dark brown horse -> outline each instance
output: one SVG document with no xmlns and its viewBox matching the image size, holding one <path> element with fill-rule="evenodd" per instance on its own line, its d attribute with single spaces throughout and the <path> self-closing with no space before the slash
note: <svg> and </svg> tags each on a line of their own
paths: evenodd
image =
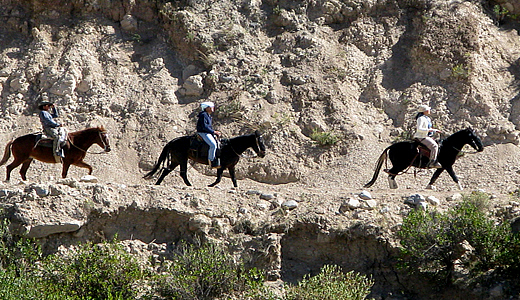
<svg viewBox="0 0 520 300">
<path fill-rule="evenodd" d="M 151 171 L 144 176 L 145 180 L 153 178 L 155 174 L 160 173 L 159 178 L 155 185 L 159 185 L 166 176 L 178 166 L 180 165 L 180 174 L 187 186 L 192 186 L 187 177 L 187 167 L 188 159 L 204 164 L 208 164 L 207 153 L 206 149 L 202 155 L 196 155 L 190 150 L 190 146 L 193 136 L 183 136 L 170 141 L 163 149 L 157 162 Z M 225 169 L 228 169 L 234 186 L 237 187 L 237 182 L 235 176 L 235 166 L 238 162 L 242 153 L 247 149 L 251 147 L 256 152 L 259 157 L 265 157 L 265 147 L 263 138 L 257 130 L 254 134 L 245 135 L 223 140 L 220 158 L 222 167 L 217 170 L 217 178 L 215 182 L 209 185 L 210 187 L 214 186 L 220 182 Z M 165 167 L 161 168 L 164 163 Z"/>
<path fill-rule="evenodd" d="M 20 172 L 22 179 L 26 181 L 26 173 L 31 163 L 34 159 L 47 163 L 57 163 L 52 152 L 52 143 L 47 143 L 43 140 L 38 143 L 39 134 L 29 134 L 17 138 L 6 145 L 4 155 L 0 162 L 0 166 L 6 163 L 9 159 L 12 152 L 14 158 L 13 162 L 7 166 L 6 181 L 10 181 L 10 174 L 12 170 L 22 164 Z M 91 175 L 93 170 L 91 166 L 83 161 L 90 146 L 96 144 L 103 148 L 105 152 L 110 152 L 110 148 L 109 141 L 106 130 L 102 127 L 89 128 L 84 130 L 69 133 L 66 144 L 63 148 L 64 151 L 62 175 L 64 179 L 67 175 L 70 165 L 89 169 L 89 175 Z"/>
</svg>

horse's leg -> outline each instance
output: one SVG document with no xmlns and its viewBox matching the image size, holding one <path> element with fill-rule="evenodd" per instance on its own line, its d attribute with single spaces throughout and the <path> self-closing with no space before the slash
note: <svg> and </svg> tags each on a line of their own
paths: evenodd
<svg viewBox="0 0 520 300">
<path fill-rule="evenodd" d="M 230 167 L 228 168 L 231 179 L 235 188 L 237 188 L 238 187 L 236 178 L 235 173 L 235 169 L 234 167 Z"/>
<path fill-rule="evenodd" d="M 33 160 L 33 158 L 30 158 L 25 161 L 25 163 L 24 161 L 20 170 L 20 174 L 22 178 L 23 181 L 27 180 L 26 178 L 26 174 L 29 167 Z"/>
<path fill-rule="evenodd" d="M 389 175 L 388 178 L 390 189 L 397 189 L 398 187 L 397 183 L 395 179 L 396 176 L 394 175 Z"/>
<path fill-rule="evenodd" d="M 191 186 L 191 184 L 188 179 L 187 176 L 187 166 L 188 162 L 187 159 L 180 163 L 180 175 L 182 178 L 184 182 L 187 186 Z"/>
<path fill-rule="evenodd" d="M 19 165 L 23 163 L 23 161 L 19 159 L 15 158 L 13 162 L 10 164 L 6 166 L 6 181 L 9 181 L 10 179 L 10 174 L 12 171 L 14 169 L 19 166 Z"/>
<path fill-rule="evenodd" d="M 88 175 L 92 175 L 92 166 L 81 160 L 72 164 L 75 165 L 77 167 L 88 169 Z M 63 162 L 63 171 L 61 174 L 61 175 L 63 178 L 67 177 L 67 173 L 71 164 L 69 163 Z"/>
<path fill-rule="evenodd" d="M 63 162 L 62 173 L 62 178 L 66 178 L 69 168 L 71 164 L 67 162 Z"/>
<path fill-rule="evenodd" d="M 459 190 L 463 190 L 463 188 L 460 182 L 454 171 L 452 166 L 449 166 L 445 168 L 448 173 L 451 177 L 455 183 L 457 183 Z"/>
<path fill-rule="evenodd" d="M 161 174 L 158 179 L 156 183 L 154 184 L 156 185 L 160 185 L 161 183 L 164 179 L 172 170 L 173 169 L 167 168 L 163 168 L 163 171 L 162 169 Z"/>
<path fill-rule="evenodd" d="M 219 183 L 220 183 L 220 182 L 222 178 L 224 168 L 221 168 L 217 169 L 217 178 L 215 182 L 209 185 L 209 187 L 213 187 Z M 230 173 L 231 175 L 231 171 L 230 169 Z"/>
<path fill-rule="evenodd" d="M 426 188 L 427 189 L 435 189 L 435 187 L 433 185 L 436 181 L 440 175 L 444 170 L 444 168 L 439 168 L 441 169 L 436 169 L 436 170 L 433 175 L 429 183 Z"/>
<path fill-rule="evenodd" d="M 177 163 L 172 163 L 167 167 L 169 168 L 163 168 L 160 173 L 161 173 L 158 180 L 157 179 L 156 185 L 160 185 L 161 183 L 167 175 L 175 169 L 178 165 Z"/>
</svg>

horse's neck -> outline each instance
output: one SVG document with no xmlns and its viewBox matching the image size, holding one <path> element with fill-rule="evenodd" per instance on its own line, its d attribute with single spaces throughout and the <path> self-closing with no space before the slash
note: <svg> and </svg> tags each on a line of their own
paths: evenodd
<svg viewBox="0 0 520 300">
<path fill-rule="evenodd" d="M 444 145 L 450 146 L 456 148 L 460 150 L 462 148 L 467 144 L 471 142 L 465 139 L 462 139 L 455 134 L 445 139 L 442 143 Z"/>
<path fill-rule="evenodd" d="M 87 149 L 94 144 L 95 138 L 92 138 L 93 133 L 92 133 L 88 131 L 83 131 L 85 132 L 77 132 L 70 134 L 71 136 L 71 141 L 74 145 L 79 147 L 85 150 Z"/>
<path fill-rule="evenodd" d="M 229 140 L 229 145 L 232 147 L 233 151 L 240 155 L 241 154 L 248 148 L 253 146 L 253 144 L 249 141 L 251 138 L 251 136 L 241 136 L 239 137 L 233 138 Z"/>
</svg>

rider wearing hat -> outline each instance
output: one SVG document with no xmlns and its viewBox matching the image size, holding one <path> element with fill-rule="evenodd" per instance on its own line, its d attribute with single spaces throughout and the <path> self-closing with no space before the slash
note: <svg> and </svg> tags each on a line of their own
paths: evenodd
<svg viewBox="0 0 520 300">
<path fill-rule="evenodd" d="M 220 132 L 213 129 L 212 124 L 212 119 L 211 115 L 215 110 L 215 106 L 213 102 L 204 102 L 200 104 L 201 110 L 198 116 L 197 127 L 197 132 L 209 146 L 208 157 L 209 163 L 212 168 L 220 168 L 220 163 L 218 158 L 216 158 L 216 152 L 218 144 L 215 136 L 220 136 Z"/>
<path fill-rule="evenodd" d="M 54 104 L 50 102 L 45 101 L 40 103 L 38 107 L 41 111 L 40 110 L 39 116 L 44 132 L 48 137 L 53 139 L 53 154 L 55 158 L 56 162 L 61 162 L 61 157 L 64 156 L 60 146 L 60 135 L 63 133 L 59 130 L 62 128 L 62 124 L 56 122 L 54 119 L 60 116 Z"/>
<path fill-rule="evenodd" d="M 439 147 L 437 143 L 432 137 L 435 132 L 440 132 L 440 130 L 432 128 L 432 124 L 431 120 L 429 116 L 431 112 L 431 108 L 426 105 L 420 105 L 417 110 L 416 121 L 417 119 L 417 127 L 414 136 L 415 140 L 416 139 L 426 146 L 430 151 L 430 160 L 427 167 L 434 168 L 442 168 L 442 167 L 437 160 L 438 150 Z"/>
</svg>

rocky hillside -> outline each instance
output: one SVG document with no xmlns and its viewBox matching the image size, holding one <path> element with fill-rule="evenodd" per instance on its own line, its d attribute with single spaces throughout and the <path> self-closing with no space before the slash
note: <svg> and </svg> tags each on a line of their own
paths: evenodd
<svg viewBox="0 0 520 300">
<path fill-rule="evenodd" d="M 428 286 L 415 287 L 416 283 L 393 268 L 397 244 L 393 233 L 410 208 L 402 199 L 418 192 L 436 198 L 439 210 L 456 204 L 456 187 L 447 174 L 442 174 L 435 191 L 423 191 L 432 173 L 406 174 L 398 177 L 399 190 L 389 190 L 384 174 L 373 186 L 370 197 L 355 205 L 364 184 L 372 177 L 373 167 L 383 148 L 408 136 L 418 104 L 432 105 L 434 126 L 442 130 L 444 137 L 466 127 L 474 128 L 486 146 L 484 153 L 466 155 L 456 163 L 455 170 L 467 190 L 484 189 L 495 196 L 497 210 L 506 211 L 511 219 L 520 215 L 518 200 L 509 195 L 519 187 L 520 97 L 518 93 L 520 46 L 516 16 L 520 11 L 517 1 L 467 1 L 386 0 L 378 1 L 321 0 L 249 0 L 134 0 L 99 1 L 91 0 L 0 0 L 0 146 L 21 135 L 40 131 L 37 104 L 43 100 L 53 101 L 62 111 L 61 121 L 72 131 L 102 125 L 108 130 L 113 151 L 104 155 L 88 154 L 85 160 L 94 167 L 95 183 L 79 181 L 87 170 L 72 166 L 68 179 L 59 179 L 61 166 L 32 162 L 26 182 L 20 182 L 19 168 L 13 172 L 11 182 L 0 185 L 0 199 L 17 228 L 41 240 L 47 251 L 87 240 L 97 241 L 115 236 L 136 243 L 164 245 L 195 237 L 223 241 L 239 255 L 250 254 L 257 265 L 266 269 L 271 280 L 295 280 L 329 262 L 375 276 L 374 298 L 391 299 L 392 293 L 427 300 Z M 225 177 L 218 188 L 204 188 L 214 180 L 214 173 L 206 166 L 193 164 L 187 174 L 195 187 L 185 187 L 176 170 L 159 187 L 141 177 L 152 168 L 163 146 L 173 138 L 193 133 L 200 101 L 216 102 L 215 126 L 228 137 L 263 131 L 268 153 L 265 158 L 254 158 L 251 151 L 237 164 L 238 190 Z M 340 140 L 333 145 L 322 147 L 310 138 L 313 133 L 325 133 Z M 436 298 L 459 299 L 451 289 Z M 484 299 L 494 296 L 491 292 L 472 291 Z M 94 145 L 89 152 L 102 151 Z M 2 166 L 0 178 L 6 175 Z"/>
</svg>

